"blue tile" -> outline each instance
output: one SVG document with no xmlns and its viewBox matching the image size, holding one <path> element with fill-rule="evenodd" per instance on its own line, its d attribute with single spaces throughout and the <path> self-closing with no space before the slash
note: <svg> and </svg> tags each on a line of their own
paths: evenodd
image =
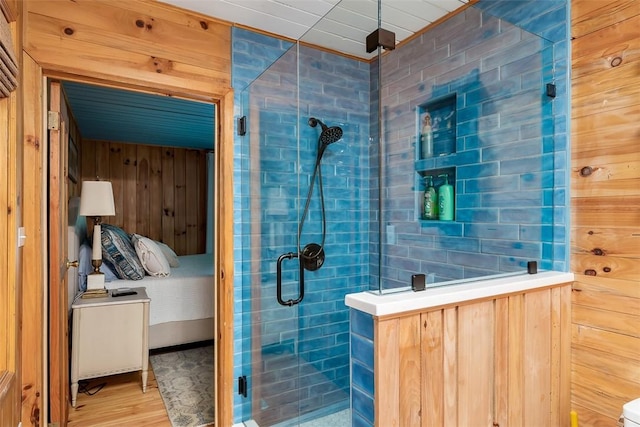
<svg viewBox="0 0 640 427">
<path fill-rule="evenodd" d="M 358 421 L 359 425 L 368 426 L 372 426 L 374 421 L 374 402 L 371 396 L 364 393 L 357 388 L 352 388 L 352 408 L 354 416 L 361 421 Z"/>
<path fill-rule="evenodd" d="M 479 239 L 459 237 L 444 236 L 440 236 L 436 238 L 435 247 L 446 250 L 450 250 L 470 252 L 479 252 Z"/>
<path fill-rule="evenodd" d="M 371 315 L 355 309 L 350 309 L 350 317 L 351 331 L 355 334 L 361 335 L 361 336 L 370 340 L 373 340 L 374 336 L 373 333 L 373 319 Z"/>
<path fill-rule="evenodd" d="M 354 411 L 352 414 L 352 418 L 351 422 L 352 427 L 373 427 L 373 422 L 369 421 L 364 418 L 359 414 Z"/>
<path fill-rule="evenodd" d="M 375 395 L 374 394 L 374 378 L 373 371 L 366 367 L 354 361 L 352 364 L 352 381 L 353 385 L 371 396 Z"/>
<path fill-rule="evenodd" d="M 373 370 L 373 341 L 365 339 L 357 335 L 351 335 L 351 354 L 354 360 L 356 360 Z"/>
<path fill-rule="evenodd" d="M 497 175 L 500 170 L 499 163 L 495 162 L 490 162 L 488 163 L 476 164 L 458 167 L 456 173 L 457 179 L 462 180 L 472 178 L 491 176 Z"/>
<path fill-rule="evenodd" d="M 519 229 L 518 225 L 494 224 L 466 224 L 464 232 L 465 237 L 472 237 L 494 239 L 502 239 L 517 240 L 519 235 Z"/>
<path fill-rule="evenodd" d="M 493 255 L 469 253 L 449 251 L 448 255 L 450 263 L 459 266 L 469 266 L 498 271 L 498 257 Z"/>
<path fill-rule="evenodd" d="M 493 241 L 483 241 L 481 249 L 482 253 L 501 255 L 506 255 L 510 256 L 537 259 L 541 257 L 541 243 L 532 243 L 516 241 L 495 240 Z"/>
<path fill-rule="evenodd" d="M 462 209 L 458 208 L 456 212 L 456 220 L 460 222 L 467 223 L 497 223 L 499 220 L 500 211 L 497 209 L 483 209 L 479 208 L 471 209 Z"/>
</svg>

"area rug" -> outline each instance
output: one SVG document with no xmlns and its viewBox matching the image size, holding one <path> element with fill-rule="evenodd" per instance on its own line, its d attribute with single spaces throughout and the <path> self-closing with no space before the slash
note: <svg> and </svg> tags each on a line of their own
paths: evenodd
<svg viewBox="0 0 640 427">
<path fill-rule="evenodd" d="M 150 360 L 161 395 L 173 427 L 191 427 L 211 425 L 214 421 L 213 378 L 213 346 L 202 347 L 151 355 Z"/>
</svg>

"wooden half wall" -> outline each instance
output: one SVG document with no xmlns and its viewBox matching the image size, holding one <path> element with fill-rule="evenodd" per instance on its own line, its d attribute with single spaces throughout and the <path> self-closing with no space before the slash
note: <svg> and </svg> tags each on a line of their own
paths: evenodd
<svg viewBox="0 0 640 427">
<path fill-rule="evenodd" d="M 498 296 L 426 309 L 420 312 L 374 318 L 375 402 L 375 427 L 504 426 L 568 426 L 569 412 L 570 282 L 549 288 L 533 289 L 522 293 Z"/>
<path fill-rule="evenodd" d="M 165 243 L 174 249 L 178 255 L 184 255 L 204 253 L 206 248 L 207 208 L 207 163 L 205 150 L 188 149 L 103 141 L 84 140 L 81 147 L 81 163 L 80 167 L 82 180 L 95 180 L 96 176 L 103 180 L 112 181 L 116 211 L 116 217 L 103 218 L 104 222 L 123 228 L 127 233 L 137 233 Z"/>
<path fill-rule="evenodd" d="M 580 426 L 614 426 L 622 412 L 623 404 L 640 396 L 640 98 L 639 94 L 640 82 L 640 3 L 636 0 L 572 0 L 572 128 L 571 237 L 572 243 L 571 266 L 576 278 L 573 288 L 572 307 L 572 408 L 577 411 Z"/>
</svg>

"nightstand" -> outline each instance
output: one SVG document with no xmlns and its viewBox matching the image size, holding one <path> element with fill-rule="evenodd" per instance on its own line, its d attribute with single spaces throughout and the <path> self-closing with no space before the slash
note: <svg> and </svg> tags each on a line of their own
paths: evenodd
<svg viewBox="0 0 640 427">
<path fill-rule="evenodd" d="M 138 293 L 133 295 L 114 297 L 109 293 L 107 297 L 79 299 L 72 304 L 72 322 L 71 381 L 72 406 L 75 407 L 79 380 L 141 370 L 142 374 L 142 391 L 146 392 L 148 369 L 148 348 L 149 300 L 144 287 L 131 288 Z"/>
</svg>

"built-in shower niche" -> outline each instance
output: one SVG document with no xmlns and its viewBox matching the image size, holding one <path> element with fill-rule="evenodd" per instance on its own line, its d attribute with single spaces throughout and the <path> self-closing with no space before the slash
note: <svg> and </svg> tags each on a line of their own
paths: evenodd
<svg viewBox="0 0 640 427">
<path fill-rule="evenodd" d="M 457 207 L 455 202 L 458 189 L 456 185 L 456 167 L 442 167 L 416 172 L 416 183 L 415 187 L 417 192 L 416 203 L 416 216 L 423 226 L 451 223 L 456 221 L 456 209 Z M 433 184 L 439 197 L 440 187 L 447 182 L 453 186 L 453 220 L 427 219 L 424 214 L 424 196 L 427 188 L 429 175 L 433 181 Z M 454 230 L 453 235 L 458 235 Z"/>
<path fill-rule="evenodd" d="M 418 162 L 448 155 L 455 154 L 456 150 L 456 93 L 434 100 L 421 104 L 417 108 L 417 131 L 416 158 Z M 431 127 L 430 136 L 425 131 L 425 125 L 428 121 Z M 429 143 L 432 147 L 429 149 L 424 146 Z"/>
<path fill-rule="evenodd" d="M 417 119 L 417 136 L 415 169 L 417 182 L 415 187 L 417 191 L 416 204 L 416 217 L 425 225 L 455 221 L 455 195 L 457 191 L 456 180 L 456 148 L 457 128 L 456 93 L 449 95 L 420 104 L 416 109 Z M 445 220 L 437 219 L 427 219 L 424 214 L 424 196 L 428 183 L 426 177 L 432 176 L 433 184 L 439 195 L 440 187 L 447 182 L 453 186 L 454 215 L 452 219 Z M 430 129 L 424 127 L 430 125 Z"/>
</svg>

